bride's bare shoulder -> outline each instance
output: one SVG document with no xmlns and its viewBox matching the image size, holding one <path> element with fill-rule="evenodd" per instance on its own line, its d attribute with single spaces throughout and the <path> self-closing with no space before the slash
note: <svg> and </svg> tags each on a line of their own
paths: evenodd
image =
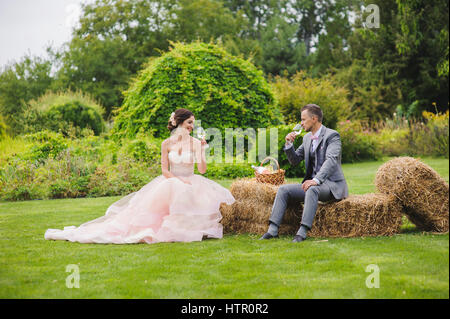
<svg viewBox="0 0 450 319">
<path fill-rule="evenodd" d="M 168 149 L 170 144 L 171 144 L 170 138 L 166 138 L 168 139 L 163 140 L 161 144 L 161 148 L 164 149 Z"/>
</svg>

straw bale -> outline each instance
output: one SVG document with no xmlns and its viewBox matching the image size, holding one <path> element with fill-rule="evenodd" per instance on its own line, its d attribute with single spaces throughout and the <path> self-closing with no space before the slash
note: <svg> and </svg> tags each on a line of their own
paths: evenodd
<svg viewBox="0 0 450 319">
<path fill-rule="evenodd" d="M 385 194 L 391 194 L 397 198 L 404 207 L 404 211 L 410 221 L 416 225 L 420 230 L 438 232 L 447 232 L 449 228 L 449 186 L 436 171 L 419 160 L 409 157 L 399 157 L 391 160 L 382 165 L 377 171 L 375 179 L 375 185 L 378 191 Z"/>
<path fill-rule="evenodd" d="M 351 195 L 347 198 L 337 202 L 319 203 L 312 227 L 308 235 L 312 237 L 349 237 L 372 236 L 389 236 L 400 232 L 402 224 L 402 206 L 395 197 L 383 194 L 366 194 L 362 195 Z"/>
<path fill-rule="evenodd" d="M 402 206 L 395 197 L 383 194 L 367 194 L 365 195 L 352 195 L 348 198 L 338 202 L 319 203 L 313 226 L 309 233 L 310 237 L 344 237 L 367 236 L 378 236 L 391 235 L 399 232 L 402 224 Z M 232 205 L 222 204 L 220 209 L 223 217 L 221 222 L 225 233 L 252 233 L 262 235 L 268 230 L 268 222 L 271 212 L 274 199 L 278 186 L 265 185 L 251 180 L 238 180 L 231 185 L 230 189 L 236 200 Z M 297 207 L 289 206 L 286 212 L 279 230 L 280 235 L 294 235 L 300 226 L 303 204 Z M 268 202 L 268 197 L 273 197 L 272 201 Z"/>
<path fill-rule="evenodd" d="M 252 233 L 262 235 L 267 231 L 269 223 L 269 218 L 271 213 L 272 205 L 256 202 L 251 199 L 238 199 L 231 205 L 222 204 L 220 208 L 223 217 L 221 222 L 224 228 L 224 233 Z M 300 224 L 302 206 L 298 207 L 288 207 L 281 226 L 279 232 L 281 235 L 286 234 L 295 234 Z"/>
<path fill-rule="evenodd" d="M 255 178 L 242 178 L 234 181 L 230 187 L 230 191 L 235 199 L 246 199 L 250 197 L 256 201 L 272 205 L 275 199 L 276 194 L 279 187 L 274 185 L 263 183 L 257 182 Z"/>
</svg>

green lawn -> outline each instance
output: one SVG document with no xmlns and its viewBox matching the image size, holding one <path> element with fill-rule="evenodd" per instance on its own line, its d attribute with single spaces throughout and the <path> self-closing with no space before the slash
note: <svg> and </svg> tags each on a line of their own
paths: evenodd
<svg viewBox="0 0 450 319">
<path fill-rule="evenodd" d="M 0 203 L 0 298 L 449 298 L 449 234 L 423 233 L 406 224 L 403 233 L 392 237 L 355 238 L 347 239 L 310 239 L 300 244 L 291 244 L 291 237 L 282 237 L 278 240 L 260 242 L 256 235 L 226 235 L 222 240 L 208 240 L 192 243 L 173 243 L 121 245 L 83 244 L 59 241 L 45 241 L 43 236 L 46 229 L 79 224 L 104 214 L 107 207 L 120 197 L 32 201 Z M 352 194 L 374 192 L 373 179 L 383 161 L 344 165 L 344 172 Z M 66 279 L 71 273 L 65 270 L 70 263 L 79 266 L 80 288 L 66 288 Z M 448 159 L 437 159 L 425 158 L 424 161 L 435 169 L 448 181 L 449 177 Z M 379 267 L 379 288 L 367 288 L 366 279 L 371 273 L 366 271 L 366 267 L 373 264 Z M 232 181 L 222 180 L 221 184 L 228 187 Z"/>
</svg>

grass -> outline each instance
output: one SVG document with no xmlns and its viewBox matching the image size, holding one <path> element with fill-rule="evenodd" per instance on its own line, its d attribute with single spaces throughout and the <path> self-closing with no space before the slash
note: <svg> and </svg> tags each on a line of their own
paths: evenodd
<svg viewBox="0 0 450 319">
<path fill-rule="evenodd" d="M 0 202 L 0 298 L 232 298 L 449 298 L 449 234 L 435 234 L 418 232 L 413 226 L 405 224 L 402 233 L 391 237 L 383 237 L 310 239 L 300 244 L 291 244 L 291 237 L 282 237 L 277 240 L 260 242 L 257 235 L 226 235 L 223 239 L 189 243 L 173 243 L 121 245 L 83 244 L 59 241 L 47 241 L 42 237 L 46 229 L 79 224 L 102 215 L 108 206 L 120 197 L 10 202 Z M 373 179 L 377 169 L 382 162 L 369 162 L 343 166 L 351 193 L 374 192 Z M 78 265 L 80 273 L 80 289 L 66 287 L 66 278 L 71 274 L 65 270 L 69 264 Z M 379 267 L 380 288 L 366 288 L 366 279 L 371 273 L 366 271 L 367 266 L 373 264 Z M 423 160 L 435 169 L 448 181 L 448 159 L 428 159 Z M 232 181 L 222 180 L 221 184 L 228 187 Z"/>
</svg>

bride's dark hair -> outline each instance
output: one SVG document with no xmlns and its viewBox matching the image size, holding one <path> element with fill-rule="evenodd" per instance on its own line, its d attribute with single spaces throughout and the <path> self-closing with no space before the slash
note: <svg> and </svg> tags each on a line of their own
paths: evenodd
<svg viewBox="0 0 450 319">
<path fill-rule="evenodd" d="M 172 119 L 169 119 L 167 128 L 171 131 L 178 127 L 178 125 L 182 123 L 189 118 L 194 115 L 192 112 L 186 109 L 182 108 L 178 109 L 174 112 L 174 114 L 173 119 L 174 123 L 172 123 Z"/>
</svg>

